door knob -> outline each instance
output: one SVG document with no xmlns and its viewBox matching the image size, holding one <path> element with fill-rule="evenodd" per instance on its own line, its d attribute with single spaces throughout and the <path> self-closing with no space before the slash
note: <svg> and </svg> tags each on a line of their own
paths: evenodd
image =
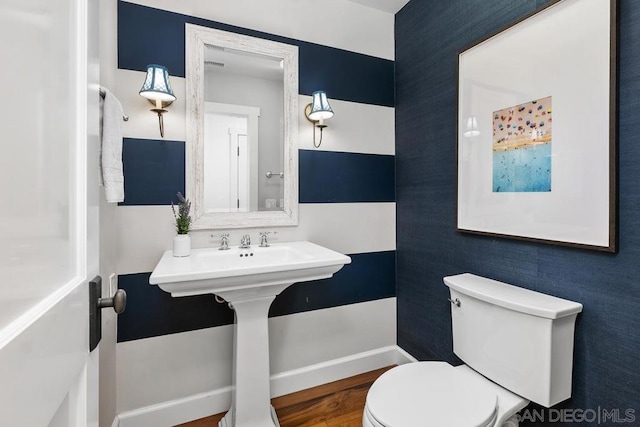
<svg viewBox="0 0 640 427">
<path fill-rule="evenodd" d="M 112 307 L 116 314 L 120 314 L 125 311 L 127 299 L 127 295 L 125 291 L 120 289 L 115 292 L 114 297 L 108 298 L 99 298 L 98 303 L 98 308 L 102 309 Z"/>
<path fill-rule="evenodd" d="M 97 346 L 101 339 L 102 331 L 102 309 L 108 307 L 112 307 L 117 314 L 123 313 L 126 307 L 127 296 L 125 291 L 121 289 L 117 290 L 113 297 L 107 298 L 101 298 L 102 292 L 102 277 L 97 276 L 89 282 L 89 345 L 89 352 L 93 351 Z"/>
</svg>

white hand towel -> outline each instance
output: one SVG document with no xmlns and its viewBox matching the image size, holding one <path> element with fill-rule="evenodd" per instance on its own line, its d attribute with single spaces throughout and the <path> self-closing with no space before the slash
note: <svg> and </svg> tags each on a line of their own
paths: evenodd
<svg viewBox="0 0 640 427">
<path fill-rule="evenodd" d="M 105 188 L 106 200 L 110 203 L 124 202 L 124 181 L 122 155 L 123 138 L 122 137 L 123 109 L 118 99 L 109 91 L 103 88 L 105 95 L 103 100 L 101 99 L 102 121 L 102 134 L 101 159 L 102 181 Z"/>
</svg>

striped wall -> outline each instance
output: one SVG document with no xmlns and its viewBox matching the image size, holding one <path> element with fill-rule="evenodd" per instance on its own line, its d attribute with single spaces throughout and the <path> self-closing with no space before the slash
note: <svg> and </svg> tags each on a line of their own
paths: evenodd
<svg viewBox="0 0 640 427">
<path fill-rule="evenodd" d="M 229 385 L 231 337 L 228 327 L 233 321 L 233 313 L 210 296 L 175 298 L 148 284 L 148 277 L 163 252 L 170 248 L 174 233 L 170 205 L 177 191 L 184 191 L 185 90 L 184 69 L 184 23 L 191 23 L 298 45 L 300 54 L 300 106 L 308 104 L 312 90 L 326 89 L 335 113 L 324 133 L 322 149 L 312 148 L 312 128 L 300 110 L 299 123 L 300 225 L 278 228 L 276 241 L 308 240 L 350 255 L 353 262 L 330 279 L 296 284 L 281 293 L 270 310 L 272 343 L 272 372 L 282 372 L 395 344 L 395 223 L 394 64 L 390 52 L 350 51 L 301 34 L 270 34 L 216 20 L 215 12 L 208 11 L 204 17 L 190 16 L 198 1 L 172 3 L 172 11 L 162 10 L 128 2 L 118 1 L 117 86 L 114 90 L 131 119 L 124 126 L 125 201 L 117 208 L 119 286 L 129 293 L 127 312 L 118 317 L 118 412 L 121 413 Z M 149 103 L 138 95 L 147 63 L 159 63 L 169 67 L 173 89 L 178 98 L 165 116 L 165 139 L 159 139 L 156 116 L 149 112 Z M 358 5 L 350 26 L 339 30 L 344 32 L 341 43 L 357 34 L 358 18 L 379 19 L 390 30 L 379 38 L 392 37 L 393 16 L 367 16 L 374 10 Z M 220 230 L 192 232 L 192 247 L 217 247 Z M 196 354 L 203 338 L 215 339 L 219 350 L 207 350 L 207 358 Z M 249 233 L 256 241 L 258 229 L 231 230 L 231 243 L 237 245 L 242 234 Z M 170 369 L 178 360 L 189 365 L 188 371 Z M 133 382 L 128 378 L 137 371 L 150 373 Z M 303 323 L 305 330 L 293 337 L 286 332 L 295 330 Z M 268 17 L 254 17 L 256 29 Z M 202 381 L 213 373 L 220 373 L 213 381 Z M 313 10 L 301 11 L 299 16 L 311 16 Z M 176 343 L 195 349 L 175 349 Z"/>
<path fill-rule="evenodd" d="M 301 94 L 310 95 L 321 86 L 333 98 L 386 106 L 394 106 L 394 77 L 393 61 L 266 33 L 213 21 L 124 2 L 120 2 L 118 17 L 118 68 L 123 69 L 146 71 L 146 65 L 152 61 L 167 66 L 172 76 L 185 77 L 185 38 L 184 25 L 188 23 L 299 46 L 299 90 Z"/>
</svg>

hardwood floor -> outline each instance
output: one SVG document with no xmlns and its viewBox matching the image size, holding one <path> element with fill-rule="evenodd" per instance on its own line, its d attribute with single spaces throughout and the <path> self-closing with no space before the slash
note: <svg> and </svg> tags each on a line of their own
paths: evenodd
<svg viewBox="0 0 640 427">
<path fill-rule="evenodd" d="M 272 399 L 272 403 L 278 416 L 281 427 L 360 427 L 367 393 L 372 383 L 383 373 L 394 366 L 384 368 L 298 392 Z M 179 427 L 215 427 L 224 414 L 218 414 L 212 416 L 183 424 Z"/>
</svg>

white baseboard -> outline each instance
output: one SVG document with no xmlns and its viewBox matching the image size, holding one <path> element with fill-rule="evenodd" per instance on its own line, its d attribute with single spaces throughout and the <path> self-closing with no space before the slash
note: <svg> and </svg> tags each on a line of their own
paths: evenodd
<svg viewBox="0 0 640 427">
<path fill-rule="evenodd" d="M 112 423 L 111 427 L 120 427 L 119 418 L 118 414 L 117 416 L 116 414 Z"/>
<path fill-rule="evenodd" d="M 271 376 L 271 395 L 275 397 L 324 384 L 391 365 L 408 363 L 418 361 L 399 347 L 394 345 L 373 350 L 277 374 Z M 112 427 L 168 427 L 226 411 L 230 407 L 231 399 L 231 386 L 218 389 L 121 413 L 117 416 Z"/>
<path fill-rule="evenodd" d="M 397 350 L 396 359 L 396 365 L 401 365 L 407 363 L 414 363 L 418 362 L 418 359 L 417 359 L 400 347 L 399 346 L 395 346 L 396 350 Z"/>
<path fill-rule="evenodd" d="M 316 364 L 298 369 L 276 374 L 271 376 L 271 393 L 273 397 L 280 396 L 342 379 L 398 363 L 399 347 L 394 345 Z"/>
</svg>

